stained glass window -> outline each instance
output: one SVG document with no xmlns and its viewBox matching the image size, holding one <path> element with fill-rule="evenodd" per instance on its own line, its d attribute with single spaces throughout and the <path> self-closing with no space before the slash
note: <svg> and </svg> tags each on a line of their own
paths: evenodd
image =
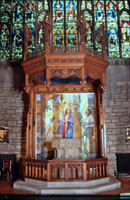
<svg viewBox="0 0 130 200">
<path fill-rule="evenodd" d="M 104 24 L 105 19 L 104 15 L 105 17 L 104 5 L 104 1 L 102 0 L 98 1 L 94 1 L 94 12 L 95 28 L 95 46 L 97 50 L 101 52 L 102 51 L 102 47 L 99 40 L 98 39 L 98 31 L 101 25 Z"/>
<path fill-rule="evenodd" d="M 35 49 L 35 34 L 36 18 L 36 1 L 34 0 L 29 1 L 31 0 L 29 0 L 24 1 L 26 2 L 25 5 L 25 22 L 30 30 L 32 34 L 32 38 L 31 43 L 28 48 L 28 49 L 30 53 L 34 51 Z"/>
<path fill-rule="evenodd" d="M 117 12 L 116 0 L 110 1 L 112 0 L 107 0 L 106 3 L 106 10 L 107 20 L 107 24 L 108 40 L 108 49 L 109 57 L 111 58 L 115 57 L 119 57 L 119 40 L 118 29 Z"/>
<path fill-rule="evenodd" d="M 78 42 L 77 31 L 77 0 L 65 0 L 67 1 L 59 0 L 55 0 L 57 1 L 53 1 L 53 47 L 54 45 L 55 49 L 64 50 L 64 48 L 70 48 L 76 46 Z"/>
<path fill-rule="evenodd" d="M 12 59 L 18 59 L 22 58 L 23 50 L 23 37 L 24 17 L 23 19 L 24 11 L 24 4 L 23 0 L 22 1 L 14 0 L 13 5 L 13 29 L 12 36 L 13 34 L 12 45 Z"/>
<path fill-rule="evenodd" d="M 64 27 L 65 29 L 64 22 L 64 1 L 53 1 L 53 46 L 57 46 L 60 50 L 60 47 L 63 47 L 64 45 L 64 31 L 65 33 Z"/>
<path fill-rule="evenodd" d="M 121 15 L 120 16 L 120 21 L 121 37 L 121 49 L 122 57 L 125 58 L 130 57 L 130 16 L 128 12 L 126 11 L 122 11 Z"/>
<path fill-rule="evenodd" d="M 79 39 L 77 27 L 77 18 L 81 8 L 84 13 L 86 24 L 86 33 L 85 40 L 87 49 L 95 49 L 100 52 L 102 51 L 102 46 L 100 40 L 99 42 L 98 34 L 101 24 L 105 25 L 104 26 L 104 31 L 106 38 L 107 44 L 106 49 L 108 53 L 108 58 L 115 58 L 120 57 L 125 58 L 130 57 L 130 11 L 129 4 L 128 0 L 54 0 L 50 1 L 46 0 L 1 0 L 0 3 L 0 59 L 23 59 L 24 39 L 24 29 L 25 25 L 27 25 L 32 34 L 32 38 L 30 44 L 29 42 L 28 50 L 30 54 L 44 51 L 44 34 L 42 24 L 46 11 L 50 10 L 52 17 L 53 25 L 53 29 L 51 35 L 51 42 L 52 50 L 56 49 L 56 51 L 66 51 L 64 50 L 72 51 L 78 47 Z"/>
<path fill-rule="evenodd" d="M 65 1 L 66 5 L 66 43 L 68 47 L 72 47 L 76 46 L 78 41 L 77 40 L 77 1 L 71 0 L 67 1 Z"/>
<path fill-rule="evenodd" d="M 85 19 L 87 23 L 86 24 L 86 37 L 85 35 L 86 47 L 88 49 L 93 49 L 93 21 L 92 14 L 92 10 L 91 3 L 88 9 L 87 7 L 87 10 L 84 11 Z"/>
<path fill-rule="evenodd" d="M 0 7 L 0 12 L 1 10 L 0 15 L 0 58 L 3 59 L 9 59 L 10 57 L 11 41 L 11 19 L 10 21 L 11 17 L 11 2 L 9 1 L 2 0 Z"/>
</svg>

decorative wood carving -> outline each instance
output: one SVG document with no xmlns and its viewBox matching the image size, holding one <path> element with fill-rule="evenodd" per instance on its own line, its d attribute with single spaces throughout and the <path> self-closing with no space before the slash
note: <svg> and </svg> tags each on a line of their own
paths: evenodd
<svg viewBox="0 0 130 200">
<path fill-rule="evenodd" d="M 28 114 L 27 119 L 27 157 L 31 158 L 35 158 L 35 94 L 38 93 L 80 93 L 95 92 L 96 96 L 97 109 L 98 117 L 98 135 L 99 139 L 98 143 L 99 149 L 98 157 L 105 155 L 105 151 L 102 147 L 102 137 L 101 133 L 104 132 L 104 116 L 102 102 L 102 93 L 106 88 L 106 69 L 108 65 L 106 58 L 105 47 L 104 31 L 104 27 L 102 24 L 98 32 L 98 39 L 102 46 L 103 52 L 99 54 L 95 51 L 86 51 L 85 43 L 86 25 L 85 15 L 84 14 L 85 10 L 83 10 L 79 15 L 77 24 L 77 28 L 80 33 L 80 42 L 79 46 L 68 48 L 64 47 L 55 49 L 51 48 L 50 43 L 50 36 L 52 28 L 52 21 L 50 13 L 46 11 L 43 21 L 39 26 L 39 31 L 42 26 L 44 34 L 45 40 L 45 48 L 43 54 L 40 51 L 41 56 L 37 56 L 38 52 L 34 55 L 35 57 L 27 61 L 28 46 L 31 42 L 32 36 L 30 30 L 26 24 L 24 33 L 25 37 L 24 48 L 24 61 L 22 65 L 24 69 L 26 82 L 25 83 L 25 91 L 29 94 L 30 98 L 30 105 Z M 28 162 L 26 166 L 26 172 L 27 176 L 33 177 L 37 178 L 42 177 L 48 181 L 52 179 L 52 174 L 50 173 L 53 167 L 55 180 L 57 177 L 56 170 L 59 170 L 59 175 L 62 174 L 61 171 L 63 167 L 65 170 L 65 180 L 68 180 L 69 175 L 68 172 L 68 168 L 70 168 L 72 172 L 72 179 L 74 176 L 74 170 L 79 171 L 80 167 L 83 171 L 83 175 L 82 180 L 86 180 L 90 178 L 90 176 L 95 177 L 105 176 L 104 168 L 107 172 L 107 164 L 102 164 L 102 162 L 89 163 L 85 162 L 85 163 L 80 162 L 72 163 L 67 162 L 63 163 L 62 162 L 54 163 L 33 163 Z M 60 85 L 51 83 L 52 78 L 78 78 L 79 83 L 75 84 L 62 84 Z M 91 81 L 87 82 L 87 77 L 91 77 Z M 41 78 L 44 78 L 44 81 L 41 81 Z M 92 168 L 92 173 L 90 169 L 90 168 Z M 78 173 L 78 179 L 80 176 Z M 36 170 L 36 173 L 33 172 Z M 45 178 L 45 174 L 47 175 Z M 89 10 L 86 11 L 90 12 Z"/>
<path fill-rule="evenodd" d="M 24 33 L 24 62 L 26 60 L 28 52 L 28 45 L 30 45 L 31 44 L 32 34 L 28 26 L 26 25 L 28 24 L 25 24 Z"/>
<path fill-rule="evenodd" d="M 80 181 L 85 181 L 94 180 L 98 178 L 101 178 L 108 177 L 108 159 L 106 158 L 98 158 L 94 159 L 90 159 L 85 161 L 83 160 L 48 160 L 50 161 L 44 160 L 26 159 L 25 164 L 25 177 L 28 178 L 32 178 L 37 180 L 52 181 Z"/>
<path fill-rule="evenodd" d="M 51 77 L 68 78 L 77 77 L 80 77 L 80 69 L 52 69 L 51 72 Z"/>
<path fill-rule="evenodd" d="M 104 24 L 101 24 L 99 29 L 97 35 L 99 42 L 98 40 L 99 44 L 103 45 L 102 46 L 102 51 L 105 51 L 106 43 L 106 39 L 104 29 Z"/>
</svg>

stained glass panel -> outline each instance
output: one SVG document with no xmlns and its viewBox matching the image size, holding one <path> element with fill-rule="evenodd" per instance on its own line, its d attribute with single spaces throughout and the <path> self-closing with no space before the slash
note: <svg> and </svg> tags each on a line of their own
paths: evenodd
<svg viewBox="0 0 130 200">
<path fill-rule="evenodd" d="M 10 57 L 10 52 L 11 42 L 10 38 L 11 34 L 11 2 L 7 0 L 2 0 L 0 6 L 1 6 L 0 9 L 1 13 L 0 14 L 0 59 L 9 59 Z"/>
<path fill-rule="evenodd" d="M 1 0 L 0 5 L 0 11 L 2 12 L 4 10 L 5 6 L 5 0 Z"/>
<path fill-rule="evenodd" d="M 86 26 L 86 34 L 85 38 L 86 44 L 87 49 L 93 49 L 93 43 L 92 28 L 93 28 L 92 23 L 92 14 L 87 10 L 84 12 L 86 23 L 87 21 Z"/>
<path fill-rule="evenodd" d="M 85 8 L 85 0 L 82 0 L 81 6 L 81 10 L 84 10 Z"/>
<path fill-rule="evenodd" d="M 67 47 L 73 47 L 77 45 L 77 1 L 71 0 L 67 1 L 67 0 L 65 1 L 66 5 L 66 41 Z"/>
<path fill-rule="evenodd" d="M 101 1 L 97 0 L 99 1 L 94 0 L 94 11 L 95 27 L 95 45 L 97 50 L 101 52 L 102 51 L 102 47 L 98 40 L 98 31 L 102 23 L 103 25 L 105 22 L 105 17 L 104 4 L 104 0 L 99 0 Z"/>
<path fill-rule="evenodd" d="M 49 9 L 48 6 L 48 1 L 46 0 L 44 0 L 44 9 L 48 10 Z"/>
<path fill-rule="evenodd" d="M 0 3 L 0 11 L 5 11 L 5 10 L 9 12 L 11 11 L 11 1 L 9 0 L 1 0 Z"/>
<path fill-rule="evenodd" d="M 52 11 L 53 26 L 52 37 L 53 45 L 60 51 L 64 51 L 64 46 L 71 48 L 78 46 L 77 20 L 77 16 L 79 5 L 77 4 L 81 4 L 81 8 L 82 10 L 86 9 L 85 13 L 86 25 L 86 49 L 92 49 L 96 47 L 97 51 L 102 51 L 102 47 L 97 36 L 98 35 L 98 31 L 102 23 L 106 29 L 105 32 L 107 37 L 108 45 L 108 56 L 111 58 L 119 57 L 120 56 L 124 58 L 130 57 L 130 23 L 130 17 L 128 13 L 129 9 L 129 4 L 127 0 L 83 0 L 79 1 L 75 0 L 54 0 L 49 2 L 50 7 Z M 43 30 L 41 24 L 43 20 L 45 14 L 45 10 L 49 10 L 48 4 L 48 0 L 1 0 L 0 3 L 0 59 L 10 59 L 12 53 L 12 59 L 22 59 L 23 55 L 23 42 L 24 34 L 23 32 L 25 24 L 27 24 L 32 34 L 32 38 L 31 42 L 28 48 L 30 54 L 31 52 L 44 49 L 44 35 Z"/>
<path fill-rule="evenodd" d="M 35 49 L 35 35 L 36 19 L 36 0 L 30 0 L 32 1 L 28 0 L 25 0 L 26 4 L 25 2 L 25 22 L 30 30 L 32 34 L 32 38 L 31 43 L 28 48 L 29 53 L 33 52 Z"/>
<path fill-rule="evenodd" d="M 122 52 L 122 56 L 123 58 L 130 57 L 130 15 L 126 12 L 128 11 L 123 11 L 120 16 L 120 21 L 121 37 L 121 42 Z"/>
<path fill-rule="evenodd" d="M 38 12 L 42 11 L 44 7 L 44 2 L 41 0 L 39 1 L 38 2 Z"/>
<path fill-rule="evenodd" d="M 128 3 L 128 2 L 129 1 L 125 0 L 125 7 L 126 9 L 130 9 Z"/>
<path fill-rule="evenodd" d="M 119 10 L 123 9 L 124 5 L 123 7 L 123 1 L 118 1 L 119 3 Z"/>
<path fill-rule="evenodd" d="M 53 46 L 55 46 L 59 48 L 60 47 L 62 48 L 64 45 L 64 1 L 58 0 L 59 1 L 55 0 L 57 1 L 53 1 Z"/>
<path fill-rule="evenodd" d="M 14 0 L 13 9 L 13 29 L 12 33 L 13 35 L 12 39 L 13 37 L 12 44 L 12 59 L 22 59 L 23 47 L 23 26 L 24 20 L 23 22 L 24 17 L 23 19 L 24 13 L 24 2 L 23 0 L 19 1 L 18 0 Z"/>
<path fill-rule="evenodd" d="M 9 59 L 10 55 L 10 42 L 9 44 L 10 38 L 10 26 L 7 24 L 1 24 L 0 27 L 0 58 L 3 59 Z"/>
<path fill-rule="evenodd" d="M 107 0 L 106 2 L 106 6 L 107 22 L 108 38 L 108 50 L 109 56 L 110 58 L 119 57 L 119 42 L 118 29 L 117 12 L 116 0 L 110 1 L 112 0 Z"/>
<path fill-rule="evenodd" d="M 87 9 L 92 10 L 92 0 L 89 0 L 86 2 L 87 6 L 86 4 Z"/>
</svg>

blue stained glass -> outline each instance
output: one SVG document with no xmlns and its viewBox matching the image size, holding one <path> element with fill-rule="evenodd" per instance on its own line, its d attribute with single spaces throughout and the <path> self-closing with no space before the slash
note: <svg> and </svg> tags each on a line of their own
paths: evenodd
<svg viewBox="0 0 130 200">
<path fill-rule="evenodd" d="M 44 0 L 44 7 L 47 11 L 48 9 L 48 1 L 46 0 Z"/>
<path fill-rule="evenodd" d="M 53 46 L 58 47 L 63 47 L 64 45 L 64 2 L 62 1 L 53 1 Z"/>
<path fill-rule="evenodd" d="M 107 21 L 108 37 L 108 49 L 109 57 L 113 58 L 115 57 L 119 57 L 119 41 L 118 30 L 117 13 L 117 9 L 116 2 L 115 0 L 111 1 L 112 0 L 108 1 L 108 0 L 106 2 L 107 4 L 106 5 Z"/>
<path fill-rule="evenodd" d="M 98 37 L 98 32 L 101 25 L 105 23 L 105 17 L 104 4 L 104 0 L 99 0 L 101 1 L 94 1 L 94 11 L 95 27 L 95 44 L 96 48 L 100 53 L 102 50 L 102 46 L 99 42 L 98 39 L 97 35 Z"/>
<path fill-rule="evenodd" d="M 66 33 L 67 37 L 66 38 L 66 42 L 68 47 L 73 47 L 77 45 L 77 1 L 71 0 L 67 1 L 66 2 Z"/>
<path fill-rule="evenodd" d="M 24 10 L 24 4 L 23 0 L 19 2 L 19 1 L 14 0 L 13 9 L 13 30 L 12 35 L 13 33 L 12 49 L 12 59 L 22 59 L 23 47 L 23 24 L 24 20 L 23 22 Z"/>
<path fill-rule="evenodd" d="M 0 12 L 1 10 L 0 15 L 0 59 L 9 59 L 10 57 L 10 42 L 11 26 L 11 1 L 3 0 L 0 3 Z"/>
<path fill-rule="evenodd" d="M 8 24 L 4 24 L 0 26 L 0 58 L 3 59 L 9 59 L 10 55 L 10 48 L 9 50 L 10 44 L 9 45 L 10 37 L 10 28 Z"/>
<path fill-rule="evenodd" d="M 10 20 L 11 15 L 7 12 L 4 12 L 2 16 L 0 17 L 1 21 L 1 23 L 8 23 Z"/>
<path fill-rule="evenodd" d="M 123 11 L 120 16 L 120 21 L 121 37 L 121 44 L 122 50 L 121 48 L 122 52 L 122 57 L 125 58 L 130 57 L 130 16 L 128 12 L 127 11 Z"/>
<path fill-rule="evenodd" d="M 86 9 L 85 8 L 85 0 L 82 0 L 81 9 L 82 10 Z"/>
<path fill-rule="evenodd" d="M 87 22 L 86 25 L 86 37 L 85 35 L 86 47 L 89 49 L 93 49 L 93 45 L 92 34 L 92 27 L 93 29 L 92 20 L 92 14 L 89 14 L 91 13 L 86 10 L 84 13 L 86 22 Z"/>
<path fill-rule="evenodd" d="M 58 49 L 58 51 L 64 51 L 65 47 L 72 49 L 72 47 L 76 47 L 78 45 L 77 20 L 77 11 L 80 6 L 77 4 L 81 4 L 81 10 L 87 9 L 84 14 L 85 14 L 86 24 L 86 37 L 85 35 L 86 47 L 88 49 L 92 49 L 95 47 L 100 53 L 102 50 L 102 46 L 97 36 L 101 24 L 104 24 L 105 32 L 107 36 L 107 40 L 108 54 L 109 58 L 115 58 L 120 56 L 124 58 L 130 57 L 130 24 L 129 5 L 127 0 L 83 0 L 79 1 L 75 0 L 54 0 L 49 2 L 52 3 L 52 12 L 53 26 L 52 37 L 53 35 L 52 45 Z M 44 50 L 44 35 L 43 30 L 41 24 L 44 18 L 45 14 L 45 10 L 49 10 L 48 4 L 48 0 L 1 0 L 0 3 L 0 59 L 9 59 L 12 51 L 12 59 L 22 59 L 23 53 L 24 26 L 26 23 L 32 34 L 32 39 L 28 46 L 29 53 L 38 50 Z M 12 40 L 12 46 L 11 43 L 11 38 Z"/>
<path fill-rule="evenodd" d="M 130 8 L 129 7 L 128 0 L 124 0 L 125 2 L 125 8 L 129 10 Z"/>
</svg>

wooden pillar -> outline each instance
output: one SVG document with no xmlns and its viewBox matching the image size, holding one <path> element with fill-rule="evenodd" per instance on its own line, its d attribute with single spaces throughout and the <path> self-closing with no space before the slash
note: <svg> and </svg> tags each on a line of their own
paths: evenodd
<svg viewBox="0 0 130 200">
<path fill-rule="evenodd" d="M 68 178 L 68 171 L 69 173 L 68 168 L 68 163 L 65 163 L 65 181 L 68 181 L 69 176 Z"/>
<path fill-rule="evenodd" d="M 47 181 L 50 181 L 51 179 L 51 164 L 49 163 L 47 163 Z"/>
<path fill-rule="evenodd" d="M 83 164 L 83 180 L 86 181 L 87 179 L 87 170 L 86 165 L 88 164 L 84 163 Z"/>
<path fill-rule="evenodd" d="M 103 143 L 102 138 L 102 131 L 101 133 L 102 129 L 101 124 L 101 120 L 102 112 L 101 114 L 102 110 L 101 95 L 101 91 L 99 87 L 97 90 L 97 112 L 98 114 L 97 119 L 98 133 L 98 139 L 97 137 L 98 145 L 98 149 L 99 147 L 98 152 L 98 157 L 102 157 L 103 154 L 102 149 L 102 141 Z"/>
<path fill-rule="evenodd" d="M 34 119 L 35 112 L 34 111 L 34 91 L 33 82 L 32 82 L 30 87 L 30 91 L 29 93 L 30 97 L 29 104 L 29 111 L 27 117 L 27 124 L 26 139 L 26 149 L 27 147 L 26 156 L 28 158 L 35 158 L 35 134 Z"/>
</svg>

